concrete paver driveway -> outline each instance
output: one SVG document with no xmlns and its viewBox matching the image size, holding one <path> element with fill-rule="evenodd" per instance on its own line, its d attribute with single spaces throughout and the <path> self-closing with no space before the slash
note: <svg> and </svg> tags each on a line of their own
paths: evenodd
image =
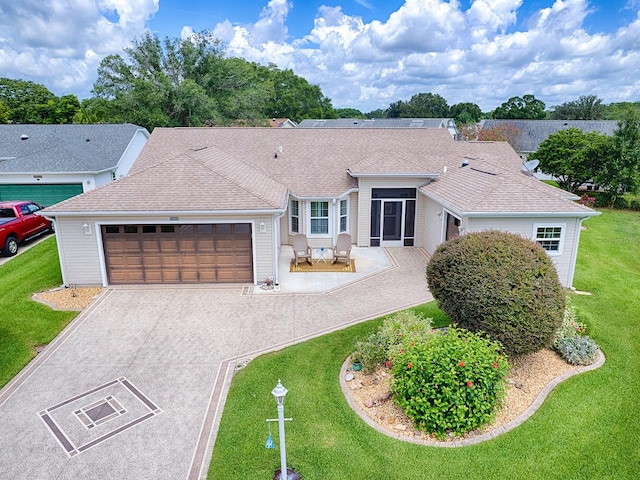
<svg viewBox="0 0 640 480">
<path fill-rule="evenodd" d="M 0 391 L 0 479 L 68 479 L 101 478 L 126 479 L 195 479 L 205 477 L 210 453 L 235 362 L 364 320 L 431 300 L 425 281 L 426 256 L 421 249 L 390 249 L 393 267 L 324 293 L 284 293 L 252 294 L 250 288 L 238 286 L 134 287 L 109 289 L 81 315 L 13 381 Z"/>
</svg>

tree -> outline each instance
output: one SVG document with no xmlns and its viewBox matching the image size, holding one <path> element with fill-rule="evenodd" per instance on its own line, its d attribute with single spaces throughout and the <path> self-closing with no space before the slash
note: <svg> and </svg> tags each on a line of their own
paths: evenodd
<svg viewBox="0 0 640 480">
<path fill-rule="evenodd" d="M 0 124 L 4 124 L 9 123 L 10 115 L 10 110 L 8 106 L 2 101 L 0 101 Z"/>
<path fill-rule="evenodd" d="M 561 188 L 575 193 L 582 184 L 594 178 L 601 168 L 611 144 L 611 137 L 597 132 L 591 132 L 585 133 L 575 128 L 570 128 L 565 130 L 561 130 L 548 136 L 540 145 L 537 151 L 533 153 L 528 158 L 540 160 L 539 169 L 543 172 L 549 174 L 557 178 L 558 184 Z"/>
<path fill-rule="evenodd" d="M 165 38 L 164 42 L 148 33 L 139 39 L 132 40 L 132 46 L 125 49 L 127 61 L 119 55 L 108 55 L 100 64 L 93 91 L 97 98 L 108 100 L 108 121 L 127 121 L 142 125 L 151 130 L 156 126 L 175 126 L 204 125 L 204 119 L 218 118 L 219 114 L 212 102 L 202 100 L 218 87 L 221 80 L 215 71 L 222 58 L 221 42 L 203 31 L 185 40 Z"/>
<path fill-rule="evenodd" d="M 640 114 L 640 101 L 635 102 L 625 102 L 611 103 L 605 107 L 604 119 L 609 120 L 623 120 L 627 114 L 633 113 Z"/>
<path fill-rule="evenodd" d="M 110 55 L 101 62 L 93 91 L 96 97 L 106 101 L 106 119 L 110 121 L 127 121 L 139 124 L 151 129 L 156 126 L 198 126 L 214 124 L 233 124 L 253 125 L 263 123 L 266 118 L 285 117 L 298 121 L 304 118 L 331 118 L 335 116 L 330 100 L 322 94 L 320 88 L 295 75 L 291 70 L 278 70 L 275 65 L 263 66 L 238 58 L 226 57 L 221 41 L 205 31 L 184 39 L 161 39 L 150 34 L 132 42 L 132 46 L 125 49 L 126 59 L 118 55 Z"/>
<path fill-rule="evenodd" d="M 372 111 L 365 114 L 364 113 L 365 118 L 374 119 L 387 118 L 386 110 L 378 109 Z"/>
<path fill-rule="evenodd" d="M 514 123 L 504 121 L 490 128 L 483 127 L 478 131 L 476 139 L 479 141 L 504 141 L 509 143 L 515 151 L 520 151 L 520 130 Z"/>
<path fill-rule="evenodd" d="M 448 115 L 455 120 L 457 125 L 474 122 L 476 123 L 480 121 L 483 116 L 480 107 L 474 103 L 466 102 L 456 104 L 450 107 Z"/>
<path fill-rule="evenodd" d="M 6 78 L 0 78 L 0 99 L 9 109 L 10 114 L 9 121 L 16 123 L 44 123 L 44 119 L 42 115 L 43 106 L 46 106 L 49 101 L 56 101 L 56 96 L 45 87 L 30 81 L 17 80 Z"/>
<path fill-rule="evenodd" d="M 268 67 L 261 67 L 266 73 L 265 78 L 273 84 L 273 93 L 271 99 L 267 101 L 265 115 L 269 118 L 289 118 L 296 122 L 300 121 L 306 118 L 337 118 L 330 99 L 323 95 L 319 86 L 310 84 L 307 80 L 294 74 L 291 69 L 281 70 L 272 64 Z"/>
<path fill-rule="evenodd" d="M 545 103 L 538 99 L 536 99 L 534 95 L 527 94 L 522 97 L 512 97 L 507 101 L 493 111 L 493 118 L 498 119 L 536 119 L 538 120 L 546 118 Z"/>
<path fill-rule="evenodd" d="M 595 181 L 611 194 L 611 207 L 615 204 L 616 197 L 626 192 L 637 193 L 640 189 L 640 115 L 629 113 L 618 125 L 618 129 L 615 131 L 604 163 L 595 176 Z"/>
<path fill-rule="evenodd" d="M 428 93 L 419 93 L 412 96 L 410 100 L 406 104 L 406 110 L 399 116 L 403 117 L 418 118 L 443 118 L 449 116 L 449 107 L 446 100 L 438 94 Z"/>
<path fill-rule="evenodd" d="M 367 118 L 360 110 L 353 108 L 339 108 L 334 110 L 338 118 L 357 118 L 362 119 Z"/>
<path fill-rule="evenodd" d="M 395 118 L 408 117 L 407 108 L 407 103 L 401 100 L 389 104 L 391 105 L 385 110 L 385 114 L 386 118 Z"/>
<path fill-rule="evenodd" d="M 605 107 L 601 100 L 594 95 L 580 96 L 577 101 L 566 102 L 558 106 L 552 107 L 550 114 L 550 119 L 563 120 L 598 120 L 604 118 Z"/>
<path fill-rule="evenodd" d="M 565 294 L 552 261 L 542 247 L 519 235 L 496 231 L 484 231 L 462 235 L 439 246 L 434 253 L 426 269 L 428 286 L 439 306 L 454 324 L 474 332 L 484 332 L 494 340 L 500 341 L 509 355 L 531 353 L 551 345 L 564 316 Z"/>
</svg>

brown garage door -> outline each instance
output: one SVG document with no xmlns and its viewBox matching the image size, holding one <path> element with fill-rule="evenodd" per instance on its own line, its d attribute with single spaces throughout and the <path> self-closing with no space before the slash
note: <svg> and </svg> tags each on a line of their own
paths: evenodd
<svg viewBox="0 0 640 480">
<path fill-rule="evenodd" d="M 164 283 L 222 283 L 253 282 L 251 224 L 189 224 L 187 225 L 102 225 L 104 251 L 109 284 Z"/>
</svg>

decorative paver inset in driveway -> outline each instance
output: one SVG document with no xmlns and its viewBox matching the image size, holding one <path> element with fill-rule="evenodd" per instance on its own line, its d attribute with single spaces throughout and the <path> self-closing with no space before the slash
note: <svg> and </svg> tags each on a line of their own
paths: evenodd
<svg viewBox="0 0 640 480">
<path fill-rule="evenodd" d="M 61 402 L 40 412 L 39 416 L 68 455 L 73 456 L 114 437 L 118 434 L 135 426 L 161 413 L 161 409 L 157 406 L 128 380 L 122 377 Z"/>
<path fill-rule="evenodd" d="M 426 253 L 417 247 L 375 252 L 389 256 L 380 270 L 346 283 L 339 277 L 332 284 L 323 277 L 316 278 L 329 288 L 308 293 L 289 288 L 298 277 L 290 277 L 279 291 L 250 294 L 254 288 L 241 285 L 126 286 L 107 289 L 11 382 L 0 391 L 0 479 L 23 480 L 43 479 L 72 480 L 88 478 L 112 478 L 120 480 L 195 480 L 205 478 L 218 424 L 236 363 L 363 321 L 432 300 L 425 281 Z M 256 401 L 273 402 L 271 392 L 256 392 Z M 280 374 L 274 371 L 274 383 Z"/>
</svg>

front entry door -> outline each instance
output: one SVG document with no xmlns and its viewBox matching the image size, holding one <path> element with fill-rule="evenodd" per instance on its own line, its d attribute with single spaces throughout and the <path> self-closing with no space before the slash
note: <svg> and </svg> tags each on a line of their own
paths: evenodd
<svg viewBox="0 0 640 480">
<path fill-rule="evenodd" d="M 403 229 L 403 211 L 404 201 L 390 200 L 382 200 L 382 237 L 381 246 L 393 247 L 398 246 L 403 246 L 403 239 L 402 235 Z"/>
</svg>

